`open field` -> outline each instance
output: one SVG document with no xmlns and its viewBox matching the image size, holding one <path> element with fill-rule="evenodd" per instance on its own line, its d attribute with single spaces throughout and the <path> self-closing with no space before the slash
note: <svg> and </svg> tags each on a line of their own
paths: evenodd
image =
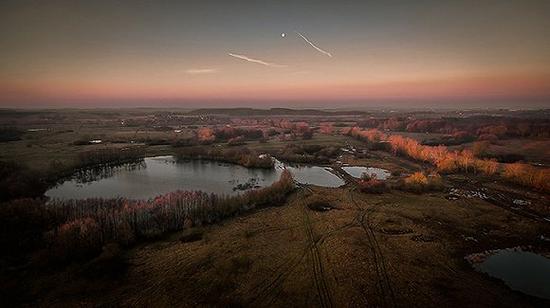
<svg viewBox="0 0 550 308">
<path fill-rule="evenodd" d="M 408 306 L 411 302 L 418 306 L 517 306 L 543 303 L 510 291 L 503 284 L 492 281 L 471 269 L 464 259 L 467 254 L 490 249 L 538 244 L 537 237 L 550 231 L 548 224 L 537 222 L 480 200 L 446 200 L 443 194 L 414 195 L 397 192 L 380 195 L 367 195 L 356 192 L 351 188 L 331 189 L 314 188 L 297 192 L 282 207 L 268 208 L 218 225 L 201 229 L 202 239 L 192 242 L 181 242 L 179 233 L 161 241 L 136 247 L 125 254 L 129 264 L 128 271 L 118 279 L 78 277 L 73 267 L 64 274 L 47 275 L 33 282 L 30 293 L 41 294 L 45 280 L 50 286 L 39 303 L 45 306 L 62 306 L 86 303 L 132 306 L 212 305 L 291 306 Z M 334 208 L 326 212 L 313 211 L 306 206 L 316 197 L 324 198 Z"/>
</svg>

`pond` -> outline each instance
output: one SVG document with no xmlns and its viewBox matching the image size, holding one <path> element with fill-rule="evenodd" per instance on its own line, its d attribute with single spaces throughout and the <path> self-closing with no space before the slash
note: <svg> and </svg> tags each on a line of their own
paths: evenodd
<svg viewBox="0 0 550 308">
<path fill-rule="evenodd" d="M 320 186 L 325 187 L 338 187 L 344 185 L 345 181 L 330 171 L 332 169 L 328 167 L 312 166 L 287 165 L 286 168 L 292 173 L 293 177 L 298 183 L 305 184 Z"/>
<path fill-rule="evenodd" d="M 85 170 L 77 173 L 70 179 L 48 190 L 45 195 L 52 198 L 65 199 L 105 198 L 124 197 L 132 199 L 146 199 L 177 190 L 199 190 L 211 193 L 232 195 L 250 189 L 268 186 L 279 179 L 281 173 L 285 166 L 277 160 L 276 169 L 253 169 L 237 165 L 203 160 L 176 161 L 172 156 L 147 157 L 142 162 L 115 167 L 105 167 Z M 314 166 L 289 166 L 288 168 L 299 183 L 333 187 L 341 186 L 345 182 L 325 168 Z"/>
<path fill-rule="evenodd" d="M 482 262 L 474 263 L 473 267 L 477 270 L 487 274 L 492 277 L 500 279 L 512 289 L 530 295 L 546 299 L 550 299 L 550 259 L 538 254 L 526 251 L 515 249 L 504 249 L 499 250 L 485 258 Z"/>
<path fill-rule="evenodd" d="M 71 179 L 47 191 L 46 196 L 63 199 L 78 199 L 98 197 L 108 198 L 117 197 L 125 197 L 135 199 L 146 199 L 177 190 L 201 190 L 206 192 L 224 194 L 232 194 L 236 193 L 235 187 L 262 187 L 270 185 L 279 178 L 280 173 L 270 169 L 250 169 L 237 165 L 208 161 L 194 160 L 179 162 L 172 156 L 146 157 L 142 163 L 112 168 L 106 167 L 99 169 L 93 169 L 78 173 Z"/>
<path fill-rule="evenodd" d="M 343 170 L 352 176 L 356 178 L 361 178 L 364 173 L 365 175 L 365 173 L 370 176 L 375 175 L 377 179 L 381 180 L 385 180 L 391 175 L 389 171 L 384 169 L 371 167 L 355 166 L 346 166 L 341 168 L 343 169 Z"/>
</svg>

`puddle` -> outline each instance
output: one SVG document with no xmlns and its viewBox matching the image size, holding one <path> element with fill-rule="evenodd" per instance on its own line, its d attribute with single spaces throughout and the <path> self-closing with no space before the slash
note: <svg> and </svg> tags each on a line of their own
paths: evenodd
<svg viewBox="0 0 550 308">
<path fill-rule="evenodd" d="M 473 266 L 477 270 L 490 276 L 501 280 L 512 289 L 533 296 L 548 299 L 550 299 L 550 258 L 537 254 L 519 249 L 504 249 L 471 255 L 466 258 Z"/>
<path fill-rule="evenodd" d="M 370 176 L 375 175 L 377 179 L 381 180 L 385 180 L 391 175 L 389 171 L 384 169 L 371 167 L 355 166 L 346 166 L 341 168 L 343 169 L 343 170 L 352 176 L 356 178 L 361 178 L 363 174 L 366 174 Z"/>
<path fill-rule="evenodd" d="M 331 205 L 327 203 L 323 202 L 313 202 L 309 204 L 308 203 L 308 208 L 314 211 L 324 212 L 332 210 L 334 207 Z"/>
</svg>

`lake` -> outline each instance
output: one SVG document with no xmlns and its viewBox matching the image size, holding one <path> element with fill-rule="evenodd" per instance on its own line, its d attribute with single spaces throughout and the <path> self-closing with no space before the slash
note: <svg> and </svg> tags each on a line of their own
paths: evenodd
<svg viewBox="0 0 550 308">
<path fill-rule="evenodd" d="M 232 195 L 250 189 L 268 186 L 278 180 L 285 165 L 277 161 L 275 169 L 254 169 L 237 165 L 204 160 L 177 161 L 173 156 L 146 157 L 142 162 L 114 167 L 105 167 L 85 170 L 78 172 L 70 179 L 48 190 L 45 195 L 52 198 L 65 199 L 105 198 L 124 197 L 132 199 L 147 199 L 176 190 L 199 190 L 211 193 Z M 338 187 L 345 183 L 342 179 L 330 172 L 328 168 L 315 166 L 286 166 L 293 175 L 296 181 L 300 183 L 331 187 Z"/>
</svg>

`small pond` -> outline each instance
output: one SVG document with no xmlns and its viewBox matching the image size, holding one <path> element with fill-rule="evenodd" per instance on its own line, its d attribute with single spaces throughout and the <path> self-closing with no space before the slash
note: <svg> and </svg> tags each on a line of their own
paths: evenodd
<svg viewBox="0 0 550 308">
<path fill-rule="evenodd" d="M 304 184 L 315 185 L 325 187 L 338 187 L 344 185 L 345 181 L 333 173 L 331 172 L 331 168 L 327 167 L 313 166 L 293 166 L 289 165 L 285 167 L 292 173 L 295 180 L 299 183 Z"/>
<path fill-rule="evenodd" d="M 487 274 L 492 277 L 500 279 L 512 289 L 530 295 L 546 299 L 550 299 L 550 259 L 541 255 L 526 251 L 515 249 L 504 249 L 499 250 L 485 258 L 482 262 L 474 263 L 474 268 L 479 271 Z"/>
<path fill-rule="evenodd" d="M 224 194 L 236 194 L 245 190 L 268 186 L 278 180 L 285 165 L 277 161 L 275 169 L 254 169 L 232 164 L 201 160 L 176 161 L 172 156 L 147 157 L 141 162 L 114 167 L 105 167 L 85 170 L 77 173 L 70 179 L 50 189 L 45 193 L 47 197 L 62 199 L 80 199 L 100 197 L 104 198 L 123 197 L 134 199 L 146 199 L 177 190 L 199 190 L 211 193 Z M 331 187 L 343 186 L 344 181 L 332 173 L 327 168 L 315 166 L 288 166 L 296 181 L 300 183 Z"/>
<path fill-rule="evenodd" d="M 381 180 L 385 180 L 391 175 L 389 171 L 384 169 L 371 167 L 355 166 L 346 166 L 341 168 L 343 169 L 343 170 L 352 176 L 356 178 L 361 178 L 364 173 L 365 175 L 365 173 L 370 176 L 375 175 L 377 179 Z"/>
</svg>

